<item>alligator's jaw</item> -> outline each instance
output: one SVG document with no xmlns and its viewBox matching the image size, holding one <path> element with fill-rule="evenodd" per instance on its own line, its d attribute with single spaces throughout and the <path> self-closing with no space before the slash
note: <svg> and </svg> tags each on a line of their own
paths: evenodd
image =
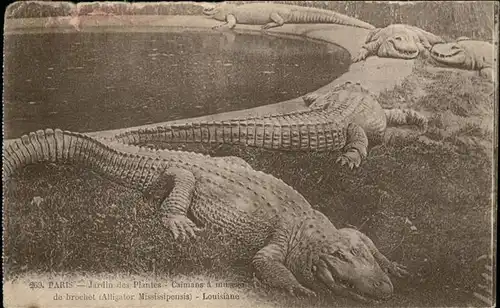
<svg viewBox="0 0 500 308">
<path fill-rule="evenodd" d="M 317 279 L 325 285 L 328 290 L 337 295 L 348 297 L 361 302 L 369 302 L 370 300 L 366 297 L 353 291 L 354 288 L 348 283 L 344 281 L 338 281 L 334 279 L 330 271 L 322 269 L 318 269 L 316 273 Z"/>
<path fill-rule="evenodd" d="M 462 66 L 466 61 L 466 56 L 463 50 L 450 50 L 450 52 L 446 52 L 435 50 L 434 47 L 431 51 L 431 55 L 432 59 L 440 63 L 447 65 Z"/>
<path fill-rule="evenodd" d="M 379 57 L 390 57 L 404 59 L 414 59 L 419 55 L 419 51 L 417 46 L 408 46 L 402 47 L 397 45 L 392 39 L 389 39 L 385 42 L 379 47 L 378 54 Z"/>
<path fill-rule="evenodd" d="M 316 278 L 324 284 L 328 290 L 335 294 L 353 299 L 362 302 L 371 302 L 389 299 L 392 295 L 393 288 L 388 277 L 384 277 L 389 283 L 385 285 L 382 283 L 380 288 L 377 291 L 370 294 L 363 292 L 355 286 L 355 284 L 341 278 L 335 274 L 336 271 L 326 258 L 321 257 L 315 271 Z M 381 272 L 382 276 L 386 273 Z"/>
</svg>

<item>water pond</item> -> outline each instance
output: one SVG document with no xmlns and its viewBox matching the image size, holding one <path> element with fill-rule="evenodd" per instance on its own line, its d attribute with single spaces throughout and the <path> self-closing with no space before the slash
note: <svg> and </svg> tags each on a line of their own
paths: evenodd
<svg viewBox="0 0 500 308">
<path fill-rule="evenodd" d="M 6 138 L 14 138 L 28 132 L 47 127 L 58 127 L 63 129 L 82 132 L 113 129 L 243 109 L 274 103 L 300 96 L 321 87 L 347 71 L 350 61 L 348 52 L 340 47 L 325 43 L 257 34 L 227 34 L 216 32 L 178 32 L 100 32 L 16 34 L 5 35 L 4 96 L 4 130 Z"/>
</svg>

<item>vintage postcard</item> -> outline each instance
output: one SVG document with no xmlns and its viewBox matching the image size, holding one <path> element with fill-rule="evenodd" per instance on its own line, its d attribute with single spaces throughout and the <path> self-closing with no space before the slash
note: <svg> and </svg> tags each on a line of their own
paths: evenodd
<svg viewBox="0 0 500 308">
<path fill-rule="evenodd" d="M 491 1 L 436 1 L 414 2 L 374 1 L 84 2 L 17 1 L 5 8 L 3 64 L 3 305 L 10 308 L 185 307 L 490 307 L 496 306 L 496 262 L 498 75 L 498 3 Z"/>
</svg>

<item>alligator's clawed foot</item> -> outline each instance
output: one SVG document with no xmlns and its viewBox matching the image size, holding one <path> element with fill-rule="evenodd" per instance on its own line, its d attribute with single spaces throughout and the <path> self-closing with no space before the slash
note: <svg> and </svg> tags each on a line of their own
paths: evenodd
<svg viewBox="0 0 500 308">
<path fill-rule="evenodd" d="M 360 62 L 361 61 L 366 59 L 368 55 L 368 51 L 364 49 L 362 49 L 362 50 L 358 52 L 358 54 L 351 59 L 352 63 Z"/>
<path fill-rule="evenodd" d="M 301 286 L 294 286 L 296 287 L 291 287 L 287 290 L 290 295 L 300 297 L 300 296 L 305 297 L 316 297 L 316 293 L 313 291 Z"/>
<path fill-rule="evenodd" d="M 426 59 L 430 58 L 430 49 L 428 49 L 424 48 L 419 51 L 419 54 L 421 58 Z"/>
<path fill-rule="evenodd" d="M 347 152 L 342 154 L 336 161 L 336 163 L 340 163 L 343 166 L 347 164 L 349 167 L 351 169 L 359 167 L 361 163 L 361 158 L 357 150 L 351 150 Z"/>
<path fill-rule="evenodd" d="M 427 118 L 422 116 L 420 119 L 417 119 L 417 125 L 421 134 L 425 134 L 428 131 L 429 127 L 429 122 Z"/>
<path fill-rule="evenodd" d="M 254 288 L 256 288 L 256 289 L 262 286 L 262 282 L 258 279 L 255 273 L 253 273 L 253 277 L 252 280 Z"/>
<path fill-rule="evenodd" d="M 186 237 L 190 237 L 195 238 L 196 236 L 195 232 L 199 232 L 200 230 L 190 219 L 185 216 L 179 215 L 168 215 L 163 218 L 163 222 L 167 228 L 171 231 L 176 240 L 179 236 L 182 238 Z"/>
<path fill-rule="evenodd" d="M 388 273 L 390 273 L 390 274 L 400 278 L 403 278 L 410 275 L 411 274 L 407 271 L 407 267 L 403 265 L 399 264 L 395 262 L 391 262 L 387 269 Z"/>
<path fill-rule="evenodd" d="M 360 61 L 364 60 L 363 56 L 358 54 L 358 55 L 355 56 L 351 59 L 352 63 L 360 62 Z"/>
</svg>

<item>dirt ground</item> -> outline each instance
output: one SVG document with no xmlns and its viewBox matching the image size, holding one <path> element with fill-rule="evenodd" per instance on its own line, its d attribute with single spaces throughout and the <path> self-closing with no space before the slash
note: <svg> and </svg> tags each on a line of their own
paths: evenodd
<svg viewBox="0 0 500 308">
<path fill-rule="evenodd" d="M 355 227 L 368 235 L 386 256 L 409 267 L 412 276 L 405 279 L 394 278 L 395 296 L 381 306 L 465 306 L 478 304 L 471 294 L 481 280 L 482 269 L 475 261 L 478 257 L 491 252 L 492 208 L 491 193 L 492 189 L 493 85 L 470 72 L 431 68 L 423 61 L 419 61 L 415 70 L 400 86 L 378 96 L 383 107 L 406 106 L 422 111 L 430 118 L 430 127 L 426 134 L 419 133 L 411 128 L 388 130 L 385 144 L 372 148 L 367 159 L 358 170 L 348 171 L 335 164 L 339 153 L 305 154 L 300 153 L 286 154 L 248 148 L 185 146 L 180 149 L 198 151 L 216 156 L 235 155 L 243 158 L 256 169 L 270 173 L 296 188 L 314 207 L 328 216 L 337 227 Z M 84 168 L 46 164 L 26 168 L 4 185 L 5 227 L 4 261 L 9 276 L 27 273 L 86 271 L 91 273 L 118 272 L 137 274 L 152 273 L 156 275 L 204 274 L 233 279 L 248 283 L 247 294 L 261 304 L 266 303 L 278 307 L 360 305 L 340 299 L 327 300 L 309 299 L 297 302 L 282 294 L 252 287 L 251 278 L 247 272 L 250 255 L 234 257 L 234 242 L 222 235 L 215 235 L 208 230 L 195 241 L 176 243 L 160 224 L 156 206 L 143 201 L 139 194 L 108 181 Z"/>
</svg>

